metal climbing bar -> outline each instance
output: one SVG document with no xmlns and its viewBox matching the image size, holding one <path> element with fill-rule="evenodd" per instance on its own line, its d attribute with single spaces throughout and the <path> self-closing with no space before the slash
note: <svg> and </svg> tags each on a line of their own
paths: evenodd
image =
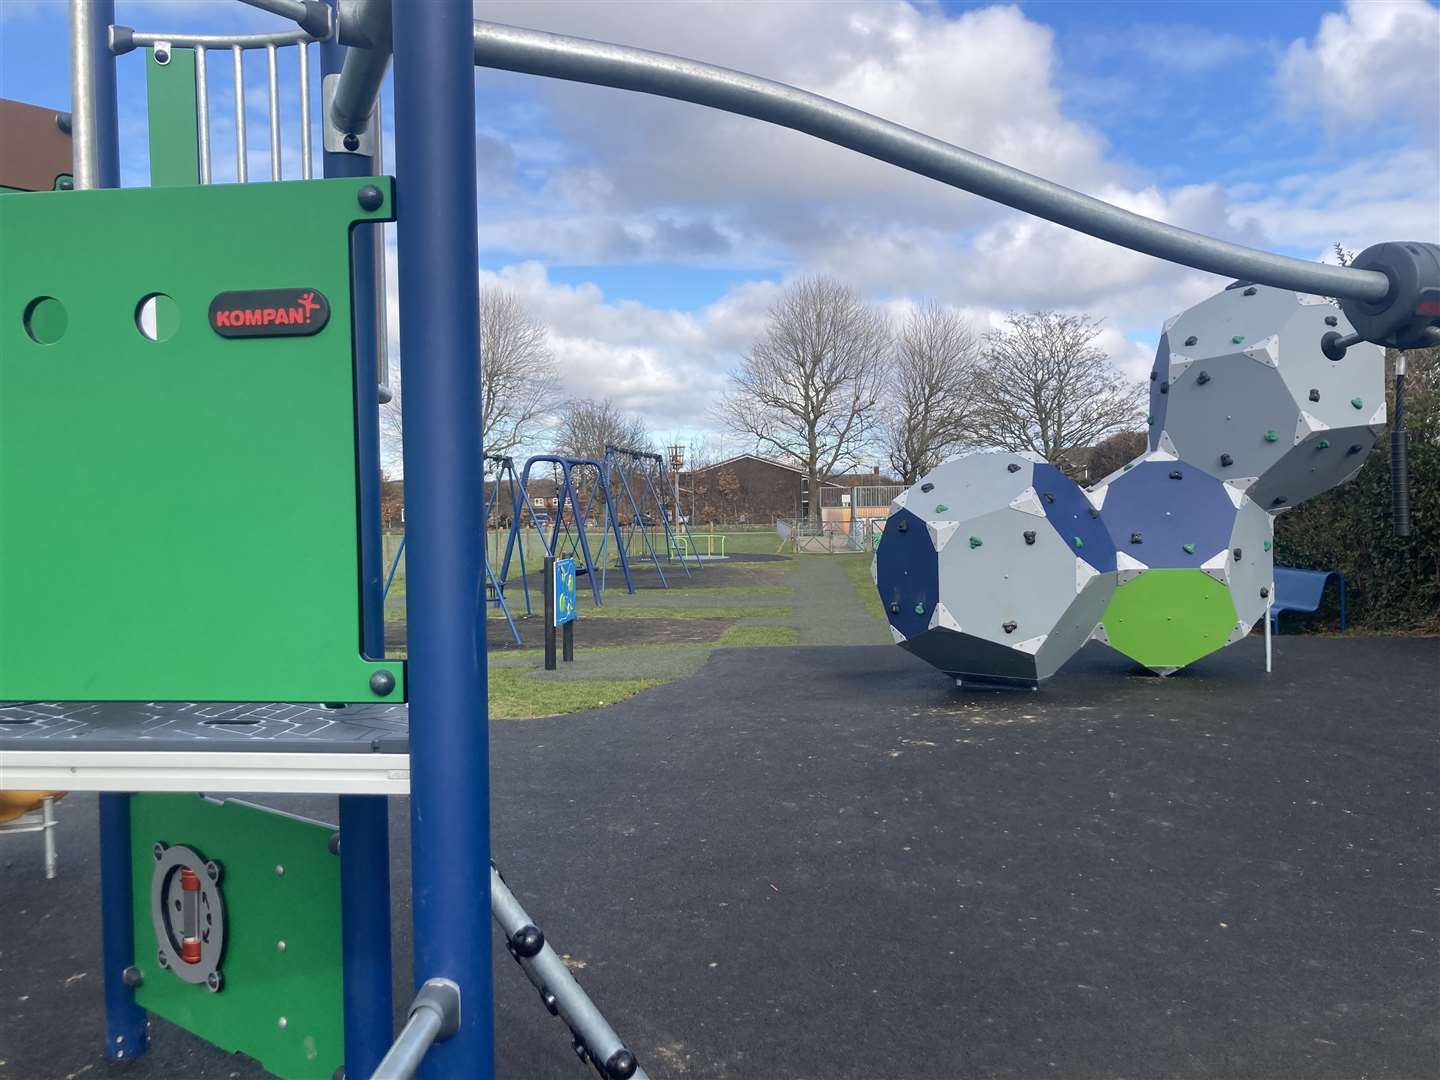
<svg viewBox="0 0 1440 1080">
<path fill-rule="evenodd" d="M 492 863 L 491 870 L 491 893 L 492 915 L 504 938 L 510 953 L 536 988 L 547 1009 L 566 1023 L 573 1036 L 577 1053 L 592 1064 L 605 1080 L 648 1080 L 648 1076 L 545 938 L 543 932 L 535 925 Z"/>
<path fill-rule="evenodd" d="M 711 64 L 653 51 L 477 20 L 474 26 L 474 59 L 479 66 L 639 92 L 686 101 L 790 128 L 1124 247 L 1201 270 L 1324 296 L 1379 302 L 1390 290 L 1390 280 L 1380 272 L 1321 264 L 1260 251 L 1159 222 L 821 96 L 782 83 Z"/>
<path fill-rule="evenodd" d="M 459 988 L 452 980 L 433 977 L 422 986 L 411 1005 L 407 1020 L 400 1033 L 372 1075 L 371 1080 L 408 1080 L 417 1073 L 426 1055 L 435 1044 L 451 1037 L 459 1028 L 461 1016 L 461 996 Z"/>
</svg>

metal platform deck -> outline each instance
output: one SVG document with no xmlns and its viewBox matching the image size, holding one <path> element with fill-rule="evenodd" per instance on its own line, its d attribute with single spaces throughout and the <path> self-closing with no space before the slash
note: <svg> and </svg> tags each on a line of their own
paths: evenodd
<svg viewBox="0 0 1440 1080">
<path fill-rule="evenodd" d="M 128 703 L 0 703 L 0 789 L 30 790 L 282 792 L 352 794 L 403 794 L 409 791 L 408 710 L 405 705 L 351 705 L 332 707 L 279 703 L 249 704 L 168 702 Z"/>
</svg>

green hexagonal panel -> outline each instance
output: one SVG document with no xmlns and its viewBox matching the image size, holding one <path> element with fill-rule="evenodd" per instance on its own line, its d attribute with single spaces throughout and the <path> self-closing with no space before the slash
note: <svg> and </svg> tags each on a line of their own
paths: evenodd
<svg viewBox="0 0 1440 1080">
<path fill-rule="evenodd" d="M 1142 665 L 1157 670 L 1181 668 L 1225 646 L 1237 623 L 1236 611 L 1227 586 L 1198 569 L 1152 569 L 1118 586 L 1101 620 L 1109 645 Z"/>
</svg>

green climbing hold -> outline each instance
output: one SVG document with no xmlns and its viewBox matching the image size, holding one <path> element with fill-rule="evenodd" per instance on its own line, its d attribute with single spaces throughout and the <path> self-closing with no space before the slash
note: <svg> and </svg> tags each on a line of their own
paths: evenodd
<svg viewBox="0 0 1440 1080">
<path fill-rule="evenodd" d="M 1274 429 L 1270 429 L 1265 432 L 1264 438 L 1266 442 L 1276 442 L 1278 439 L 1278 434 Z"/>
<path fill-rule="evenodd" d="M 1272 541 L 1266 539 L 1263 544 L 1263 549 L 1267 552 L 1272 551 Z"/>
<path fill-rule="evenodd" d="M 1329 439 L 1321 439 L 1317 444 L 1317 449 L 1323 450 L 1329 448 L 1330 444 Z"/>
<path fill-rule="evenodd" d="M 1134 467 L 1134 463 L 1132 462 L 1124 465 L 1122 472 L 1123 471 L 1128 471 Z"/>
<path fill-rule="evenodd" d="M 1363 399 L 1357 396 L 1351 399 L 1350 403 L 1356 410 L 1363 408 Z"/>
<path fill-rule="evenodd" d="M 1194 554 L 1197 546 L 1193 543 L 1186 543 L 1181 546 L 1186 554 Z"/>
<path fill-rule="evenodd" d="M 1245 339 L 1244 335 L 1236 335 L 1232 337 L 1232 343 L 1237 345 L 1242 343 Z"/>
<path fill-rule="evenodd" d="M 949 510 L 947 505 L 942 503 L 936 504 L 935 511 L 937 513 L 943 513 Z"/>
<path fill-rule="evenodd" d="M 1153 414 L 1147 416 L 1147 426 L 1153 426 L 1155 419 Z"/>
<path fill-rule="evenodd" d="M 923 615 L 925 612 L 925 607 L 923 602 L 921 602 L 916 604 L 914 610 L 916 615 Z"/>
<path fill-rule="evenodd" d="M 969 539 L 969 545 L 972 549 L 982 546 L 982 540 L 976 536 L 971 536 Z"/>
<path fill-rule="evenodd" d="M 1083 548 L 1084 544 L 1082 538 L 1076 535 L 1072 540 L 1073 546 L 1077 549 Z"/>
</svg>

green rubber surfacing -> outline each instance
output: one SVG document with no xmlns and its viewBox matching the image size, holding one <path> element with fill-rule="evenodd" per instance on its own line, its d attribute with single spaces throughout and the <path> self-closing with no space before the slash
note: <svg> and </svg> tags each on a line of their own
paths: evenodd
<svg viewBox="0 0 1440 1080">
<path fill-rule="evenodd" d="M 0 699 L 357 702 L 404 700 L 403 664 L 361 657 L 349 232 L 353 222 L 392 220 L 392 181 L 383 178 L 0 195 L 0 659 Z M 318 289 L 331 303 L 329 323 L 314 336 L 222 338 L 208 326 L 208 305 L 222 290 Z M 168 341 L 150 341 L 137 328 L 136 307 L 153 292 L 172 296 L 178 321 Z M 52 344 L 38 344 L 25 327 L 25 310 L 41 296 L 63 304 L 63 333 Z M 360 209 L 356 192 L 367 183 L 380 187 L 385 199 L 374 213 Z M 370 689 L 370 675 L 383 668 L 395 675 L 395 690 L 383 699 Z"/>
</svg>

